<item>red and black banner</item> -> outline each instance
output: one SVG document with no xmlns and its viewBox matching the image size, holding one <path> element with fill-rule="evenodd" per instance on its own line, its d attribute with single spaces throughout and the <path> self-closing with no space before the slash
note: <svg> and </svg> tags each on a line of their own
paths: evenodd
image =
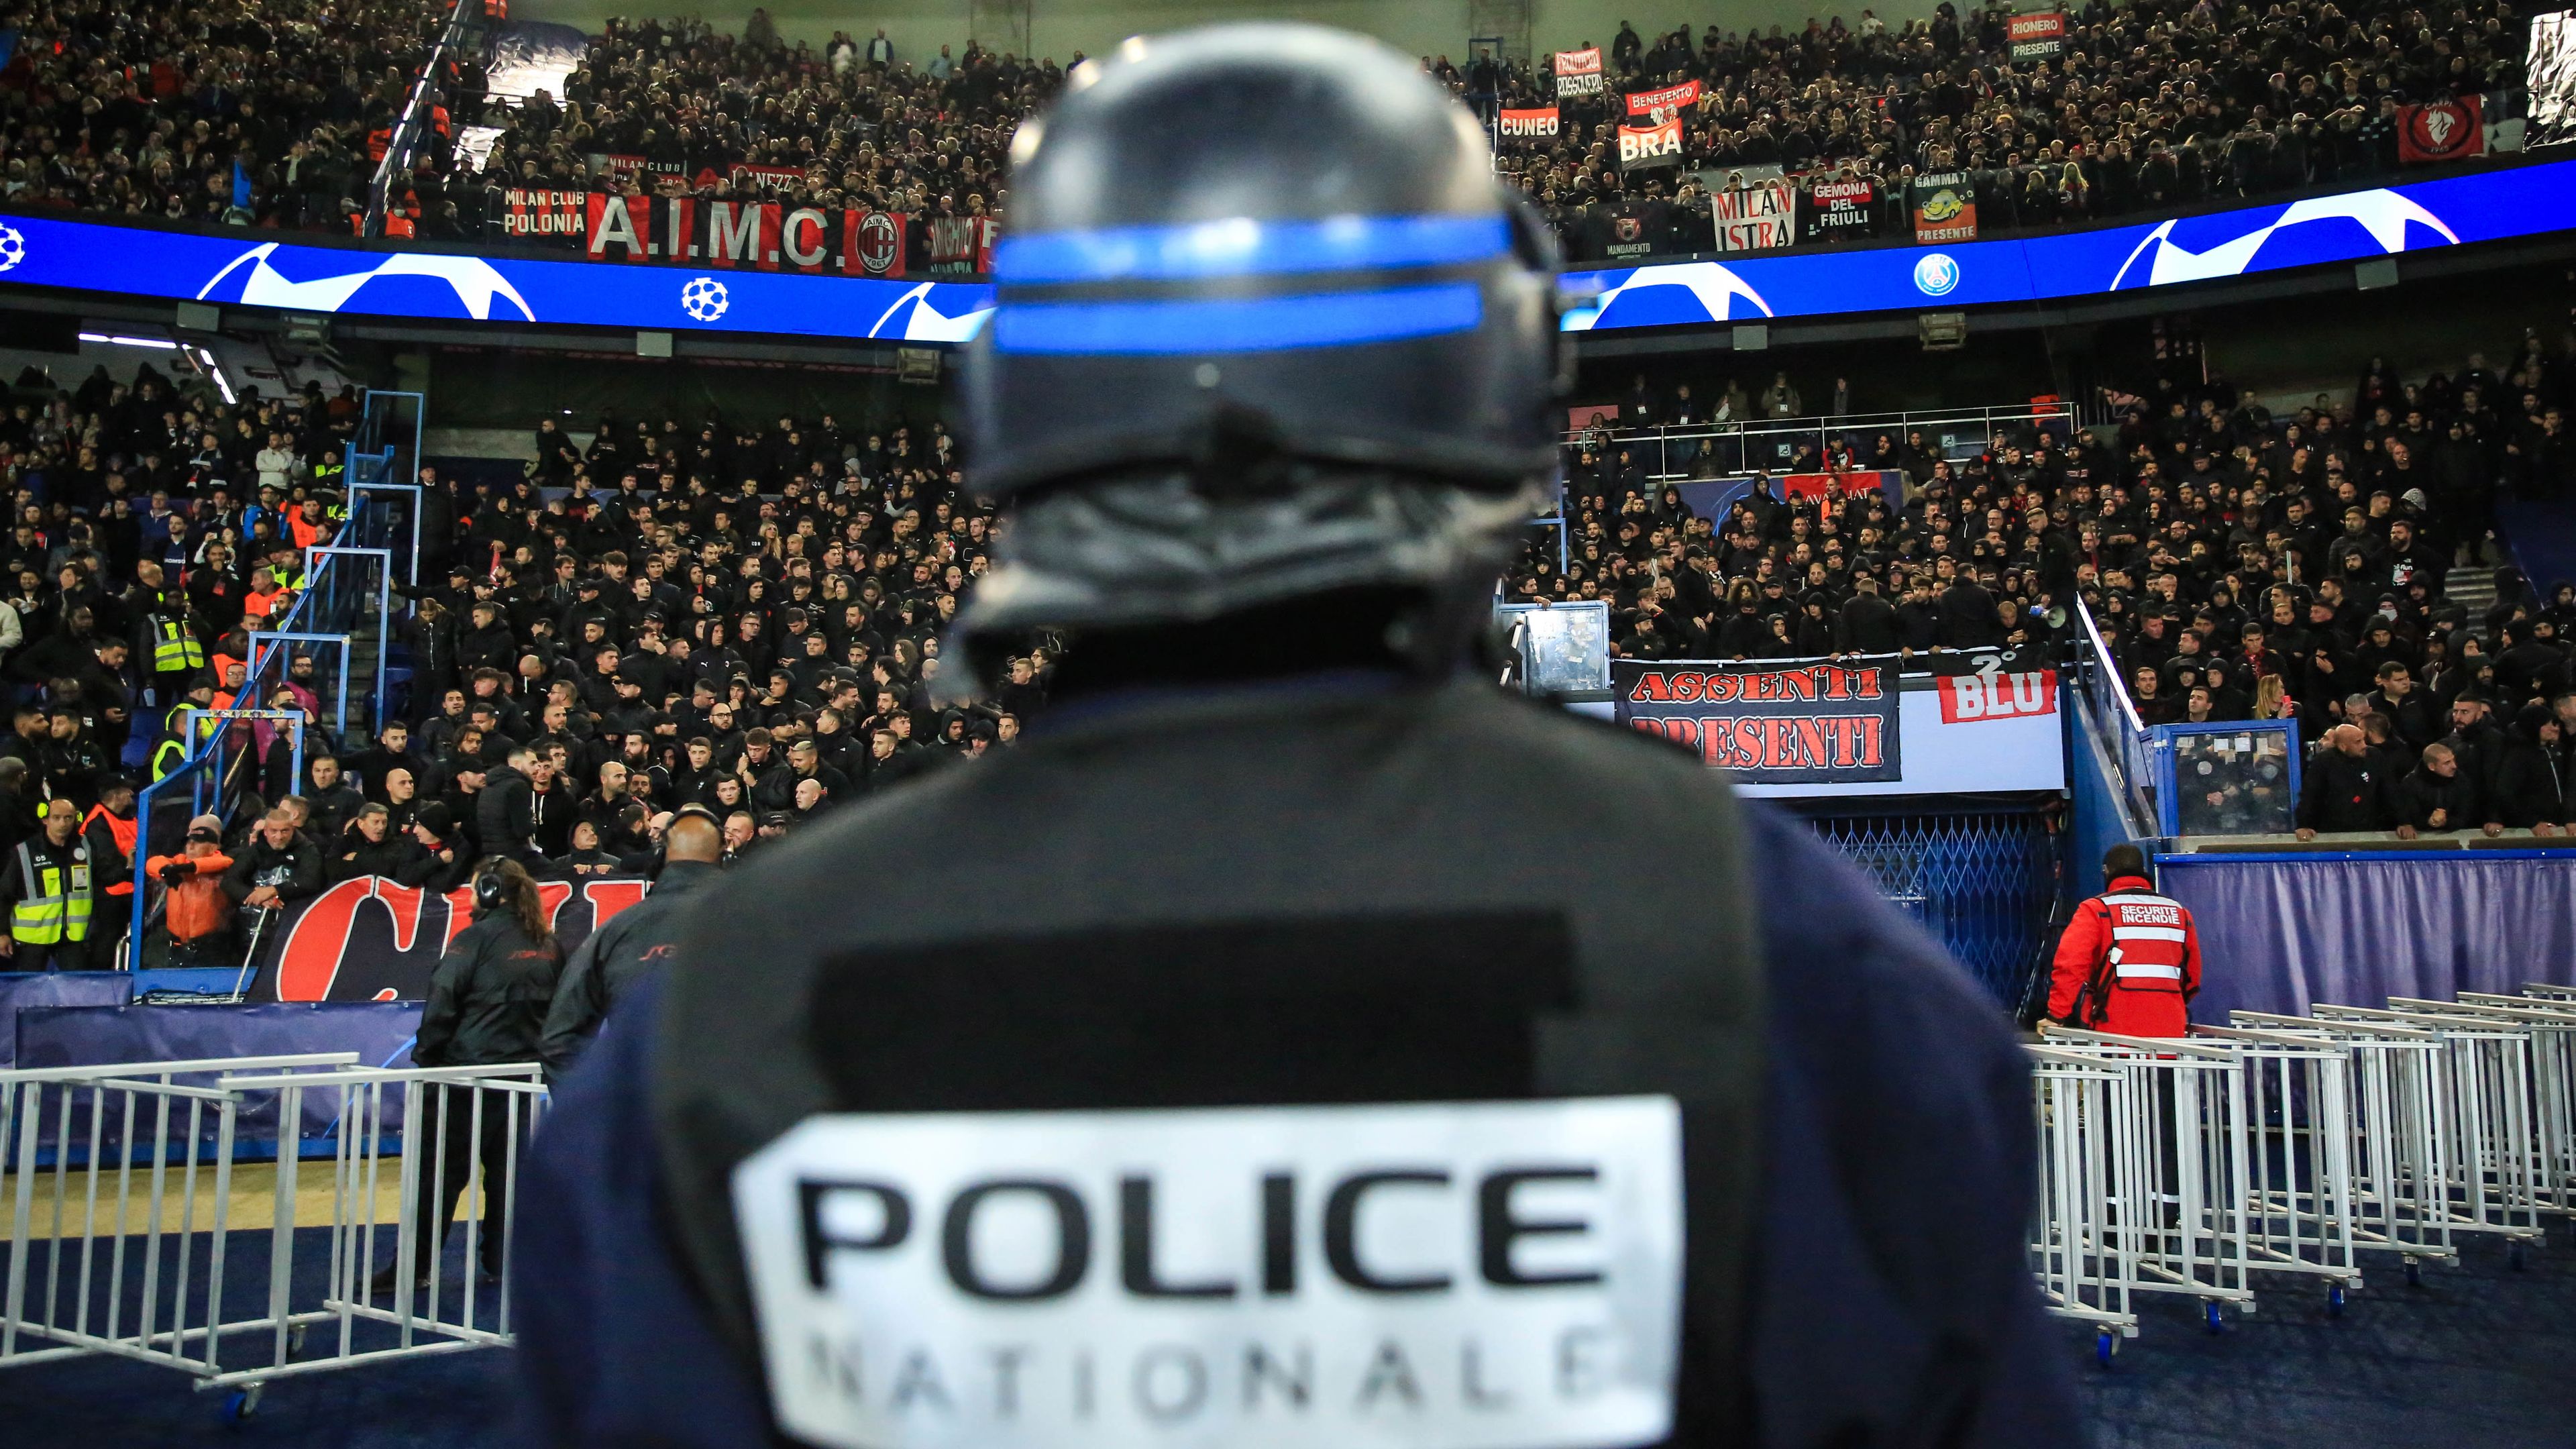
<svg viewBox="0 0 2576 1449">
<path fill-rule="evenodd" d="M 770 191 L 807 185 L 808 173 L 802 167 L 742 163 L 730 167 L 729 180 L 736 189 L 754 189 Z"/>
<path fill-rule="evenodd" d="M 924 220 L 923 259 L 930 274 L 979 275 L 989 273 L 996 228 L 988 217 L 932 217 Z"/>
<path fill-rule="evenodd" d="M 908 218 L 888 213 L 792 206 L 779 202 L 590 194 L 586 199 L 585 254 L 594 261 L 678 260 L 714 267 L 891 277 L 904 276 L 909 259 Z M 979 271 L 989 261 L 991 224 L 984 220 L 984 240 L 964 250 Z"/>
<path fill-rule="evenodd" d="M 1793 664 L 1612 660 L 1612 680 L 1618 722 L 1692 750 L 1711 767 L 1731 769 L 1750 784 L 1891 783 L 1902 779 L 1896 670 L 1889 665 Z"/>
<path fill-rule="evenodd" d="M 1651 91 L 1626 94 L 1626 112 L 1632 118 L 1646 119 L 1656 123 L 1664 122 L 1697 105 L 1701 97 L 1700 81 L 1692 79 L 1673 86 Z"/>
<path fill-rule="evenodd" d="M 1807 189 L 1799 238 L 1806 243 L 1873 236 L 1877 229 L 1877 195 L 1873 181 L 1863 178 L 1815 179 Z"/>
<path fill-rule="evenodd" d="M 1499 112 L 1499 134 L 1504 139 L 1552 139 L 1560 134 L 1560 113 L 1554 106 L 1531 109 L 1504 109 Z"/>
<path fill-rule="evenodd" d="M 2067 18 L 2062 10 L 2016 15 L 2008 18 L 2006 25 L 2009 58 L 2015 64 L 2027 64 L 2059 57 L 2063 52 Z"/>
<path fill-rule="evenodd" d="M 2408 164 L 2438 163 L 2473 158 L 2486 154 L 2487 148 L 2483 116 L 2483 97 L 2473 94 L 2458 99 L 2399 107 L 2399 153 L 2401 162 Z"/>
<path fill-rule="evenodd" d="M 1581 50 L 1557 52 L 1553 58 L 1556 94 L 1560 97 L 1585 97 L 1603 95 L 1605 86 L 1605 76 L 1600 48 L 1593 46 Z"/>
<path fill-rule="evenodd" d="M 380 877 L 360 877 L 340 883 L 293 907 L 264 933 L 254 998 L 284 1001 L 385 1001 L 425 999 L 431 974 L 450 941 L 473 922 L 474 900 L 469 886 L 439 896 Z M 650 883 L 639 879 L 594 879 L 540 883 L 541 900 L 567 956 L 593 929 L 644 899 Z"/>
</svg>

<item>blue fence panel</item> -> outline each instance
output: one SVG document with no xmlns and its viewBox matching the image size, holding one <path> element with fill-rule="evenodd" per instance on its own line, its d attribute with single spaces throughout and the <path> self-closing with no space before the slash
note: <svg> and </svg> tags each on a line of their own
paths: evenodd
<svg viewBox="0 0 2576 1449">
<path fill-rule="evenodd" d="M 2029 976 L 2054 946 L 2046 928 L 2058 890 L 2053 839 L 2039 814 L 2025 811 L 1815 818 L 1808 821 L 1822 840 L 1843 852 L 1875 881 L 1886 898 L 1912 915 L 2007 1009 L 2018 1005 Z"/>
</svg>

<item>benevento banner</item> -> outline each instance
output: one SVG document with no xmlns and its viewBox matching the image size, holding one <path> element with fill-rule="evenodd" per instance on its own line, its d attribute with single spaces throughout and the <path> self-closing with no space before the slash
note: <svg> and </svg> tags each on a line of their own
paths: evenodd
<svg viewBox="0 0 2576 1449">
<path fill-rule="evenodd" d="M 1529 109 L 1504 109 L 1499 112 L 1499 134 L 1506 139 L 1531 139 L 1554 138 L 1560 133 L 1559 111 L 1552 107 Z"/>
<path fill-rule="evenodd" d="M 469 886 L 440 895 L 370 875 L 341 882 L 291 907 L 263 935 L 252 999 L 287 1001 L 381 1001 L 425 999 L 431 974 L 448 944 L 474 920 L 474 899 Z M 641 879 L 600 877 L 539 883 L 541 902 L 567 955 L 598 926 L 645 898 L 651 883 Z"/>
<path fill-rule="evenodd" d="M 1700 83 L 1694 79 L 1674 86 L 1652 91 L 1626 94 L 1626 113 L 1633 118 L 1648 118 L 1656 122 L 1662 122 L 1697 104 L 1701 96 Z"/>
<path fill-rule="evenodd" d="M 1696 751 L 1710 766 L 1734 770 L 1747 782 L 1761 784 L 1893 783 L 1903 778 L 1895 670 L 1890 665 L 1793 664 L 1613 660 L 1612 679 L 1618 722 Z"/>
<path fill-rule="evenodd" d="M 1553 67 L 1556 83 L 1556 94 L 1560 97 L 1591 97 L 1603 94 L 1605 85 L 1601 51 L 1597 46 L 1575 51 L 1562 51 L 1555 54 Z"/>
</svg>

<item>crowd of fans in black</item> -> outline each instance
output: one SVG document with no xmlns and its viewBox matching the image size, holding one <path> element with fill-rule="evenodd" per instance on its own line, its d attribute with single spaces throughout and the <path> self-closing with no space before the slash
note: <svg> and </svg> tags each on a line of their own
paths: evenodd
<svg viewBox="0 0 2576 1449">
<path fill-rule="evenodd" d="M 249 628 L 279 629 L 305 579 L 301 549 L 333 539 L 345 516 L 338 455 L 358 417 L 355 396 L 248 401 L 237 407 L 149 370 L 132 386 L 91 383 L 0 417 L 0 444 L 16 486 L 0 664 L 23 700 L 0 743 L 0 855 L 41 836 L 49 806 L 121 824 L 124 848 L 97 868 L 100 881 L 129 880 L 138 849 L 186 885 L 201 854 L 226 888 L 171 925 L 181 944 L 232 930 L 245 907 L 286 904 L 356 874 L 452 890 L 481 856 L 509 857 L 540 879 L 641 872 L 675 810 L 703 806 L 722 826 L 728 856 L 747 852 L 871 791 L 1008 746 L 1045 698 L 1055 661 L 1045 646 L 1010 661 L 1001 687 L 973 707 L 936 704 L 941 637 L 994 540 L 992 513 L 968 493 L 954 442 L 941 424 L 604 417 L 587 437 L 542 423 L 525 477 L 472 488 L 425 466 L 422 569 L 397 640 L 409 704 L 372 730 L 361 717 L 336 734 L 335 657 L 300 653 L 248 680 Z M 188 708 L 285 711 L 303 721 L 301 762 L 284 721 L 232 722 L 227 753 L 253 797 L 233 824 L 156 815 L 135 838 L 134 789 L 187 756 Z M 0 908 L 25 896 L 14 866 L 0 882 Z"/>
<path fill-rule="evenodd" d="M 1569 452 L 1562 525 L 1535 528 L 1505 590 L 1512 600 L 1606 602 L 1616 656 L 1724 660 L 1899 654 L 1919 668 L 1934 651 L 2031 647 L 2052 658 L 2086 644 L 2089 612 L 2144 724 L 2289 719 L 2324 752 L 2305 776 L 2299 824 L 2321 830 L 2566 826 L 2576 815 L 2576 678 L 2570 671 L 2576 584 L 2553 580 L 2542 594 L 2504 564 L 2492 534 L 2497 498 L 2569 499 L 2576 470 L 2565 419 L 2576 385 L 2576 328 L 2553 344 L 2531 331 L 2500 369 L 2474 354 L 2457 368 L 2409 381 L 2372 359 L 2354 391 L 2277 417 L 2221 380 L 2162 378 L 2135 394 L 2105 393 L 2117 425 L 2026 424 L 1992 446 L 1952 456 L 1926 436 L 1822 428 L 1831 456 L 1804 449 L 1790 471 L 1836 473 L 1823 497 L 1786 498 L 1768 473 L 1712 518 L 1684 499 L 1710 444 L 1597 427 Z M 1640 376 L 1621 409 L 1620 430 L 1708 419 L 1686 383 L 1660 391 Z M 2496 567 L 2496 605 L 2474 614 L 2447 598 L 2446 579 L 2458 565 Z"/>
<path fill-rule="evenodd" d="M 1556 138 L 1503 140 L 1503 167 L 1554 219 L 1574 256 L 1600 258 L 1618 220 L 1674 233 L 1661 249 L 1708 249 L 1709 182 L 1735 168 L 1776 166 L 1795 176 L 1874 182 L 1879 235 L 1911 234 L 1905 188 L 1917 173 L 1970 173 L 1980 231 L 2085 220 L 2386 175 L 2398 168 L 2398 105 L 2520 89 L 2529 10 L 2508 0 L 2480 0 L 2443 10 L 2386 0 L 2279 0 L 2266 4 L 2173 0 L 2068 5 L 2062 55 L 2016 66 L 2009 53 L 2004 5 L 1961 13 L 1945 0 L 1931 19 L 1889 25 L 1864 8 L 1856 25 L 1811 19 L 1803 31 L 1736 34 L 1714 26 L 1645 37 L 1624 23 L 1604 51 L 1609 80 L 1601 97 L 1557 99 L 1547 56 L 1533 70 L 1479 59 L 1463 69 L 1437 57 L 1434 70 L 1478 104 L 1500 108 L 1561 106 Z M 1703 97 L 1684 117 L 1680 163 L 1622 171 L 1616 140 L 1626 95 L 1699 80 Z"/>
<path fill-rule="evenodd" d="M 414 184 L 435 194 L 421 207 L 433 236 L 478 224 L 499 228 L 502 187 L 775 200 L 794 206 L 884 211 L 918 218 L 999 216 L 1006 151 L 1017 123 L 1061 88 L 1065 71 L 1054 63 L 995 52 L 969 41 L 956 56 L 898 57 L 881 31 L 864 44 L 841 32 L 823 48 L 783 42 L 764 12 L 756 11 L 740 36 L 719 34 L 701 20 L 610 21 L 556 96 L 541 95 L 521 106 L 491 106 L 481 119 L 501 128 L 473 194 L 453 196 L 425 158 Z M 735 167 L 772 168 L 737 177 Z"/>
<path fill-rule="evenodd" d="M 353 231 L 395 122 L 447 19 L 446 7 L 395 0 L 204 0 L 129 8 L 93 0 L 38 0 L 11 6 L 0 23 L 13 38 L 0 65 L 0 144 L 7 152 L 0 192 L 8 204 L 187 222 Z"/>
</svg>

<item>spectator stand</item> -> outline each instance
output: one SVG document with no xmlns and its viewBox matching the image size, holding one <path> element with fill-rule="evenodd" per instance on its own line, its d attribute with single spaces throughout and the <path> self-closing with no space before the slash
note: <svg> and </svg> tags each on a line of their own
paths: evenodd
<svg viewBox="0 0 2576 1449">
<path fill-rule="evenodd" d="M 1962 461 L 2004 446 L 2029 446 L 2043 435 L 2062 448 L 2089 421 L 2075 404 L 2038 399 L 2030 403 L 1861 414 L 1819 415 L 1570 430 L 1562 440 L 1567 447 L 1626 450 L 1657 483 L 1693 480 L 1742 480 L 1751 474 L 1807 476 L 1835 473 L 1868 474 L 1883 443 L 1890 450 L 1918 431 L 1950 461 Z M 1713 514 L 1693 500 L 1704 516 L 1723 518 L 1723 504 Z"/>
<path fill-rule="evenodd" d="M 437 83 L 452 57 L 464 53 L 473 24 L 484 14 L 482 0 L 454 0 L 445 28 L 414 81 L 369 187 L 363 234 L 370 237 L 414 235 L 415 228 L 408 214 L 389 225 L 389 210 L 396 178 L 407 176 L 424 146 L 424 129 L 440 106 Z"/>
<path fill-rule="evenodd" d="M 279 690 L 298 686 L 290 671 L 297 644 L 328 652 L 315 654 L 309 706 L 318 717 L 327 690 L 335 736 L 350 729 L 350 684 L 360 682 L 361 718 L 372 727 L 387 717 L 396 668 L 389 656 L 394 627 L 393 578 L 398 568 L 417 567 L 418 486 L 391 483 L 396 452 L 390 445 L 370 457 L 351 444 L 345 476 L 351 480 L 345 514 L 334 541 L 305 549 L 306 582 L 277 630 L 252 630 L 242 698 L 273 702 Z M 338 539 L 379 539 L 377 543 L 341 544 Z"/>
<path fill-rule="evenodd" d="M 254 795 L 261 751 L 253 747 L 256 732 L 282 730 L 287 734 L 293 778 L 302 778 L 307 722 L 301 710 L 242 709 L 185 710 L 182 722 L 189 744 L 189 754 L 167 774 L 145 785 L 138 794 L 137 817 L 143 823 L 142 848 L 135 850 L 131 926 L 126 949 L 145 938 L 145 930 L 159 907 L 160 890 L 145 865 L 149 855 L 176 853 L 189 819 L 212 813 L 231 826 L 245 799 Z"/>
</svg>

